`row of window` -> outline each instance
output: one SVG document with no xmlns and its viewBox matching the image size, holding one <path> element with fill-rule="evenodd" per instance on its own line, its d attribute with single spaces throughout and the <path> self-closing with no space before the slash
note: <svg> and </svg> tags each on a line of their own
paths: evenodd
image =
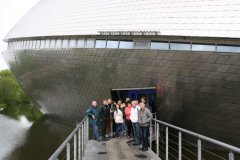
<svg viewBox="0 0 240 160">
<path fill-rule="evenodd" d="M 45 40 L 40 40 L 22 41 L 10 42 L 9 45 L 9 49 L 32 49 L 55 48 L 109 48 L 132 49 L 144 49 L 167 50 L 172 50 L 195 51 L 201 51 L 222 52 L 233 52 L 240 53 L 240 46 L 234 45 L 227 45 L 205 44 L 190 43 L 174 42 L 155 41 L 139 40 L 134 40 L 136 41 L 128 40 L 112 40 L 90 39 L 47 39 Z"/>
</svg>

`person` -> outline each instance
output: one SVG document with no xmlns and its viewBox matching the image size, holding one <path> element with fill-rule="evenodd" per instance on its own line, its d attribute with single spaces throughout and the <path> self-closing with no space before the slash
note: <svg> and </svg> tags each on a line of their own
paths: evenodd
<svg viewBox="0 0 240 160">
<path fill-rule="evenodd" d="M 113 103 L 111 98 L 108 98 L 108 105 L 110 109 L 110 124 L 109 129 L 110 127 L 111 136 L 114 137 L 116 130 L 116 125 L 114 119 L 114 112 L 116 108 L 116 107 Z"/>
<path fill-rule="evenodd" d="M 125 103 L 122 103 L 120 106 L 120 108 L 123 114 L 123 121 L 122 130 L 124 134 L 125 136 L 126 134 L 127 129 L 126 124 L 126 117 L 125 110 L 126 106 Z"/>
<path fill-rule="evenodd" d="M 131 109 L 132 107 L 130 101 L 128 101 L 127 106 L 125 109 L 126 120 L 127 130 L 127 139 L 130 139 L 131 137 L 132 124 L 130 119 Z"/>
<path fill-rule="evenodd" d="M 144 103 L 146 108 L 148 108 L 152 113 L 152 108 L 147 102 L 147 101 L 146 97 L 142 97 L 141 99 L 141 103 Z"/>
<path fill-rule="evenodd" d="M 116 104 L 116 110 L 114 112 L 114 118 L 116 125 L 116 137 L 119 138 L 120 136 L 120 134 L 122 130 L 123 118 L 123 114 L 120 108 L 119 104 Z"/>
<path fill-rule="evenodd" d="M 100 141 L 99 136 L 98 130 L 99 116 L 99 112 L 97 107 L 97 103 L 94 99 L 94 101 L 92 101 L 92 103 L 90 107 L 89 106 L 86 112 L 86 114 L 89 118 L 89 122 L 91 127 L 93 131 L 93 139 L 96 140 Z"/>
<path fill-rule="evenodd" d="M 140 110 L 138 114 L 138 122 L 141 130 L 142 136 L 142 146 L 141 150 L 146 151 L 148 150 L 148 140 L 149 136 L 148 132 L 149 130 L 150 122 L 152 119 L 152 115 L 151 111 L 147 108 L 145 107 L 145 103 L 140 103 Z"/>
<path fill-rule="evenodd" d="M 103 106 L 101 107 L 100 114 L 100 119 L 102 131 L 102 140 L 105 140 L 106 138 L 106 134 L 107 126 L 110 120 L 110 107 L 109 109 L 107 101 L 105 98 L 103 101 Z"/>
<path fill-rule="evenodd" d="M 137 104 L 137 100 L 133 100 L 135 101 L 132 101 L 132 106 L 130 115 L 130 119 L 132 123 L 132 128 L 134 137 L 135 143 L 132 144 L 134 145 L 140 145 L 140 130 L 138 122 L 138 113 L 140 109 L 140 108 Z"/>
<path fill-rule="evenodd" d="M 125 100 L 125 104 L 131 103 L 131 101 L 129 97 L 128 96 Z"/>
</svg>

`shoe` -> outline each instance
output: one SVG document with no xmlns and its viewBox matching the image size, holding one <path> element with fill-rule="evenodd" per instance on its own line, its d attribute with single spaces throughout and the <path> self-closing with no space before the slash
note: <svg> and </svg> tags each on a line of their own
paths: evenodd
<svg viewBox="0 0 240 160">
<path fill-rule="evenodd" d="M 144 148 L 143 151 L 147 151 L 148 149 L 149 148 Z"/>
<path fill-rule="evenodd" d="M 143 151 L 143 148 L 139 148 L 139 150 Z"/>
<path fill-rule="evenodd" d="M 110 136 L 106 135 L 104 136 L 107 138 Z"/>
<path fill-rule="evenodd" d="M 132 137 L 128 136 L 127 139 L 130 139 Z"/>
</svg>

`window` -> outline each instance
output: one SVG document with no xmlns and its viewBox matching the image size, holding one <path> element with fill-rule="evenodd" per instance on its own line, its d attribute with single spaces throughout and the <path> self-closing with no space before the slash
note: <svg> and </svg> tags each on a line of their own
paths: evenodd
<svg viewBox="0 0 240 160">
<path fill-rule="evenodd" d="M 37 49 L 40 48 L 41 41 L 39 40 L 37 40 L 36 43 L 36 47 Z"/>
<path fill-rule="evenodd" d="M 96 40 L 92 39 L 87 39 L 85 46 L 87 48 L 94 48 L 94 41 Z"/>
<path fill-rule="evenodd" d="M 236 46 L 224 45 L 218 45 L 217 48 L 217 52 L 240 52 L 240 46 Z"/>
<path fill-rule="evenodd" d="M 134 48 L 144 49 L 149 48 L 150 44 L 150 42 L 145 40 L 136 40 L 135 43 L 135 47 Z"/>
<path fill-rule="evenodd" d="M 33 41 L 31 41 L 33 40 L 29 41 L 29 47 L 27 48 L 32 49 L 32 47 Z"/>
<path fill-rule="evenodd" d="M 36 40 L 34 40 L 32 44 L 32 48 L 35 49 L 36 47 Z"/>
<path fill-rule="evenodd" d="M 133 47 L 133 41 L 120 41 L 120 43 L 119 48 L 126 49 L 132 49 Z"/>
<path fill-rule="evenodd" d="M 64 39 L 62 42 L 62 48 L 68 48 L 68 39 Z"/>
<path fill-rule="evenodd" d="M 41 40 L 40 48 L 45 48 L 45 40 Z"/>
<path fill-rule="evenodd" d="M 55 48 L 55 43 L 56 43 L 55 39 L 51 39 L 50 44 L 50 48 Z"/>
<path fill-rule="evenodd" d="M 18 48 L 19 49 L 23 48 L 22 47 L 22 41 L 18 41 L 20 42 L 17 42 Z"/>
<path fill-rule="evenodd" d="M 20 41 L 20 44 L 19 49 L 23 49 L 23 41 Z"/>
<path fill-rule="evenodd" d="M 26 49 L 26 45 L 27 41 L 23 41 L 23 45 L 22 49 Z"/>
<path fill-rule="evenodd" d="M 47 39 L 45 42 L 45 48 L 50 48 L 50 39 Z"/>
<path fill-rule="evenodd" d="M 62 46 L 62 39 L 57 39 L 56 42 L 55 48 L 61 48 Z"/>
<path fill-rule="evenodd" d="M 96 40 L 95 48 L 106 48 L 106 40 Z"/>
<path fill-rule="evenodd" d="M 119 42 L 118 40 L 108 40 L 107 43 L 107 48 L 118 48 Z"/>
<path fill-rule="evenodd" d="M 190 43 L 184 43 L 172 42 L 174 43 L 170 43 L 170 49 L 173 50 L 190 50 Z"/>
<path fill-rule="evenodd" d="M 83 39 L 78 39 L 77 42 L 77 47 L 80 48 L 84 48 L 85 42 L 85 40 Z"/>
<path fill-rule="evenodd" d="M 205 44 L 192 44 L 192 50 L 195 51 L 215 51 L 215 45 Z"/>
<path fill-rule="evenodd" d="M 71 48 L 75 48 L 76 46 L 76 39 L 70 39 L 69 42 L 69 47 Z"/>
<path fill-rule="evenodd" d="M 167 42 L 153 41 L 151 43 L 151 49 L 167 50 L 169 49 L 169 43 Z"/>
</svg>

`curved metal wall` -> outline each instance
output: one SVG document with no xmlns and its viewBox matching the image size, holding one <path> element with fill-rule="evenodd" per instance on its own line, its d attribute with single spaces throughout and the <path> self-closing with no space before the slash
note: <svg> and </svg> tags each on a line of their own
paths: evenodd
<svg viewBox="0 0 240 160">
<path fill-rule="evenodd" d="M 157 86 L 158 116 L 163 120 L 174 124 L 206 135 L 234 145 L 240 146 L 240 124 L 240 55 L 234 54 L 222 54 L 202 52 L 140 50 L 102 49 L 58 49 L 54 50 L 30 50 L 10 52 L 4 55 L 8 61 L 14 74 L 24 89 L 41 107 L 44 112 L 49 113 L 56 114 L 64 118 L 74 121 L 79 120 L 84 113 L 91 100 L 95 99 L 99 101 L 103 98 L 110 97 L 110 88 L 117 88 Z"/>
</svg>

